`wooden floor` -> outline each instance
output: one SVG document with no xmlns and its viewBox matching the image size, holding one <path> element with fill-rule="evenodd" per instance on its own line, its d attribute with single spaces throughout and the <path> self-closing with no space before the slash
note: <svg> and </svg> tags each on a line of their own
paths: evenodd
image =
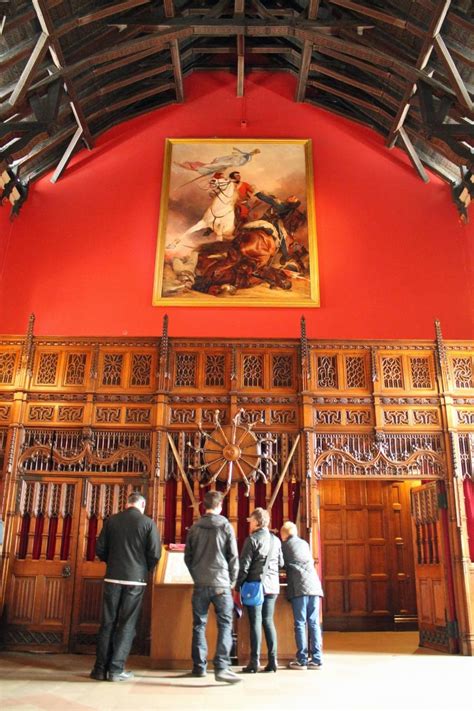
<svg viewBox="0 0 474 711">
<path fill-rule="evenodd" d="M 275 674 L 261 674 L 243 677 L 243 682 L 233 687 L 215 682 L 212 673 L 203 679 L 194 679 L 179 671 L 158 671 L 151 668 L 148 658 L 131 658 L 128 667 L 136 673 L 134 681 L 121 683 L 96 682 L 87 677 L 94 659 L 84 655 L 53 655 L 4 652 L 0 654 L 0 709 L 20 711 L 60 711 L 164 710 L 185 709 L 257 711 L 331 711 L 336 709 L 347 711 L 471 711 L 474 707 L 474 658 L 449 656 L 417 648 L 417 634 L 411 632 L 359 633 L 330 633 L 324 634 L 325 652 L 324 668 L 319 671 L 296 671 L 281 669 Z"/>
</svg>

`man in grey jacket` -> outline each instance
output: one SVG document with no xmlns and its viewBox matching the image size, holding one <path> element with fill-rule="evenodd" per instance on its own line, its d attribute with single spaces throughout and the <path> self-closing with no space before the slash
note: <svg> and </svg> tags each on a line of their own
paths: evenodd
<svg viewBox="0 0 474 711">
<path fill-rule="evenodd" d="M 207 661 L 207 644 L 205 635 L 209 605 L 213 604 L 217 616 L 218 636 L 213 665 L 216 680 L 234 684 L 242 680 L 230 668 L 230 657 L 232 642 L 233 599 L 231 590 L 235 585 L 239 569 L 237 544 L 232 526 L 226 518 L 221 516 L 223 495 L 216 491 L 207 491 L 204 497 L 205 514 L 190 529 L 187 537 L 185 549 L 185 562 L 194 581 L 194 588 L 192 600 L 193 616 L 192 654 L 193 666 L 192 675 L 202 677 L 206 675 Z"/>
<path fill-rule="evenodd" d="M 308 543 L 297 535 L 297 526 L 291 522 L 286 522 L 281 529 L 282 549 L 287 577 L 287 596 L 291 603 L 293 609 L 295 637 L 297 649 L 297 658 L 289 664 L 289 668 L 302 670 L 311 669 L 319 669 L 322 665 L 322 639 L 319 618 L 320 599 L 323 595 L 321 583 L 315 569 L 313 560 Z M 309 646 L 308 641 L 307 628 L 309 628 Z"/>
</svg>

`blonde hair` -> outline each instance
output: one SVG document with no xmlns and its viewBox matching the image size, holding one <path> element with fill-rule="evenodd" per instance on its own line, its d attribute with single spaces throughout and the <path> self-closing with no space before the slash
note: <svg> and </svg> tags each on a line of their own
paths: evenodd
<svg viewBox="0 0 474 711">
<path fill-rule="evenodd" d="M 281 528 L 281 532 L 285 532 L 288 536 L 298 535 L 298 530 L 296 525 L 292 522 L 288 521 L 283 524 Z"/>
<path fill-rule="evenodd" d="M 270 516 L 269 512 L 261 507 L 257 507 L 250 515 L 250 518 L 252 518 L 256 521 L 258 528 L 268 527 L 270 520 Z"/>
</svg>

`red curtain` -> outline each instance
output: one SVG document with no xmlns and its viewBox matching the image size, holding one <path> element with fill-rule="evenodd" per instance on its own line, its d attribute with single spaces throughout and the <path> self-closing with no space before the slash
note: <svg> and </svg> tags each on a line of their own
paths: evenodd
<svg viewBox="0 0 474 711">
<path fill-rule="evenodd" d="M 98 524 L 97 516 L 93 515 L 89 520 L 87 538 L 86 561 L 94 561 L 95 557 L 96 543 Z"/>
<path fill-rule="evenodd" d="M 39 514 L 36 520 L 33 545 L 32 559 L 37 560 L 41 557 L 42 542 L 42 538 L 44 526 L 44 518 L 42 514 Z"/>
<path fill-rule="evenodd" d="M 176 512 L 176 499 L 177 483 L 175 479 L 171 478 L 166 482 L 165 491 L 165 515 L 164 538 L 164 544 L 175 543 Z"/>
<path fill-rule="evenodd" d="M 48 536 L 46 558 L 48 560 L 53 560 L 55 552 L 56 544 L 56 539 L 58 523 L 58 519 L 56 515 L 55 517 L 50 518 L 48 532 Z"/>
<path fill-rule="evenodd" d="M 72 519 L 71 515 L 67 515 L 64 519 L 63 524 L 63 529 L 61 545 L 60 558 L 62 560 L 68 560 L 69 556 L 71 535 Z"/>
<path fill-rule="evenodd" d="M 467 525 L 469 538 L 469 549 L 471 562 L 474 562 L 474 482 L 470 479 L 466 479 L 464 482 L 464 492 L 467 521 Z"/>
</svg>

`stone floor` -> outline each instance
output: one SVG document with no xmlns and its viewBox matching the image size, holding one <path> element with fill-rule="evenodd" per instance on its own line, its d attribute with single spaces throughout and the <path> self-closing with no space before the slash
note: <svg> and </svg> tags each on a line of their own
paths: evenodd
<svg viewBox="0 0 474 711">
<path fill-rule="evenodd" d="M 98 682 L 87 678 L 94 659 L 85 655 L 57 655 L 4 652 L 0 654 L 0 709 L 20 711 L 56 711 L 175 710 L 182 709 L 266 711 L 304 711 L 474 711 L 474 658 L 444 655 L 417 648 L 417 633 L 405 632 L 388 633 L 325 633 L 325 665 L 320 671 L 294 671 L 281 668 L 277 674 L 261 674 L 243 677 L 243 682 L 234 686 L 216 683 L 212 674 L 203 679 L 195 679 L 180 671 L 153 670 L 147 658 L 131 658 L 128 667 L 136 673 L 134 681 L 118 683 Z"/>
</svg>

